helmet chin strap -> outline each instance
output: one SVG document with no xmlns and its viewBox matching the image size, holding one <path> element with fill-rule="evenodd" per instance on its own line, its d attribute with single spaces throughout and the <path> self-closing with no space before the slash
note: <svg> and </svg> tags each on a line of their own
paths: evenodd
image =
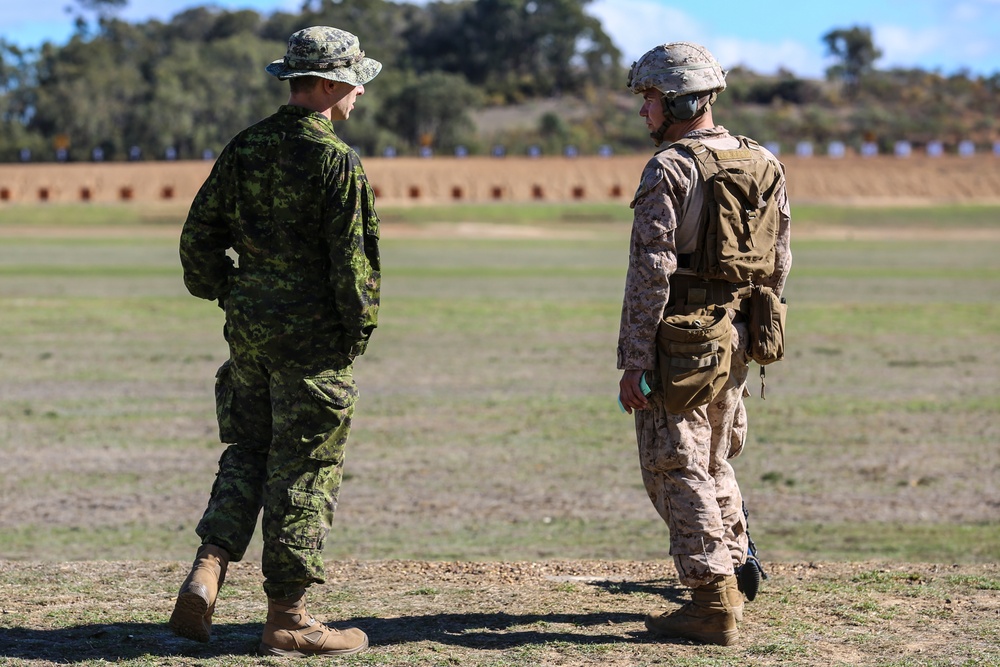
<svg viewBox="0 0 1000 667">
<path fill-rule="evenodd" d="M 665 135 L 669 127 L 672 123 L 669 121 L 665 121 L 658 129 L 650 133 L 650 136 L 653 140 L 656 147 L 659 147 L 662 143 Z"/>
<path fill-rule="evenodd" d="M 713 92 L 700 98 L 698 102 L 698 108 L 692 116 L 682 119 L 678 118 L 672 113 L 666 96 L 661 96 L 661 104 L 663 111 L 664 121 L 659 128 L 649 134 L 658 148 L 663 142 L 664 137 L 669 128 L 673 124 L 695 120 L 704 114 L 716 99 L 719 93 Z"/>
</svg>

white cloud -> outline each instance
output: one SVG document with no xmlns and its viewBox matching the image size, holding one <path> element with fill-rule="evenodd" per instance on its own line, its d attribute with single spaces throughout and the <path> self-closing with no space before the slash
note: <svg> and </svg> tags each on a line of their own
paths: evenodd
<svg viewBox="0 0 1000 667">
<path fill-rule="evenodd" d="M 996 36 L 997 26 L 1000 22 L 1000 0 L 966 0 L 953 7 L 949 23 L 950 29 L 940 46 L 951 59 L 959 63 L 963 62 L 984 63 L 980 68 L 985 73 L 991 71 L 1000 71 L 1000 50 Z"/>
<path fill-rule="evenodd" d="M 949 6 L 947 10 L 950 19 L 967 23 L 979 22 L 989 20 L 995 20 L 997 15 L 997 11 L 1000 10 L 1000 0 L 964 0 Z"/>
<path fill-rule="evenodd" d="M 956 20 L 964 22 L 977 20 L 981 13 L 981 8 L 977 3 L 963 2 L 955 5 L 952 10 L 952 15 Z"/>
<path fill-rule="evenodd" d="M 600 19 L 606 32 L 623 52 L 625 64 L 631 63 L 653 46 L 673 41 L 690 41 L 706 46 L 726 70 L 741 64 L 758 73 L 773 73 L 780 68 L 788 69 L 802 76 L 821 76 L 826 66 L 815 48 L 810 48 L 801 42 L 789 39 L 776 44 L 713 34 L 710 28 L 683 11 L 659 3 L 654 0 L 598 0 L 588 7 L 588 12 Z"/>
<path fill-rule="evenodd" d="M 876 63 L 878 67 L 906 66 L 910 63 L 918 62 L 926 56 L 933 54 L 947 45 L 948 39 L 946 31 L 941 28 L 926 28 L 916 29 L 895 25 L 888 26 L 876 26 L 873 30 L 873 42 L 884 52 L 881 60 Z"/>
<path fill-rule="evenodd" d="M 705 31 L 698 22 L 680 10 L 662 5 L 652 0 L 598 0 L 587 7 L 587 13 L 600 19 L 605 31 L 623 53 L 623 59 L 627 65 L 635 60 L 652 47 L 673 41 L 705 41 Z"/>
<path fill-rule="evenodd" d="M 808 2 L 789 15 L 798 22 L 788 27 L 785 34 L 765 43 L 752 21 L 744 21 L 745 28 L 734 27 L 725 33 L 719 32 L 711 18 L 719 8 L 670 2 L 666 0 L 596 0 L 585 6 L 588 13 L 598 18 L 623 54 L 624 64 L 628 65 L 653 46 L 672 41 L 692 41 L 706 45 L 727 69 L 740 64 L 760 73 L 772 73 L 782 67 L 806 77 L 820 77 L 830 62 L 824 55 Z M 1000 40 L 995 37 L 1000 20 L 1000 0 L 917 0 L 924 11 L 880 13 L 884 20 L 864 21 L 872 26 L 875 42 L 885 53 L 878 67 L 919 67 L 950 72 L 965 68 L 987 75 L 1000 70 Z M 64 11 L 66 6 L 76 6 L 75 0 L 0 0 L 0 37 L 25 46 L 38 46 L 45 38 L 61 44 L 72 32 L 72 18 Z M 121 17 L 140 22 L 154 17 L 164 21 L 192 6 L 214 5 L 229 8 L 250 8 L 266 14 L 279 10 L 297 12 L 303 0 L 130 0 Z M 734 11 L 754 14 L 746 4 L 720 0 Z M 842 13 L 859 11 L 854 0 L 843 0 Z M 422 5 L 430 0 L 403 0 Z M 901 0 L 892 4 L 903 7 Z"/>
<path fill-rule="evenodd" d="M 1000 0 L 989 0 L 992 4 L 988 7 L 980 6 L 975 14 L 956 8 L 954 13 L 949 14 L 949 19 L 933 27 L 917 28 L 895 25 L 882 25 L 873 27 L 873 37 L 876 44 L 883 52 L 883 57 L 877 64 L 880 68 L 903 67 L 921 67 L 927 69 L 939 69 L 947 73 L 968 68 L 984 75 L 1000 70 L 1000 48 L 994 34 L 996 24 L 1000 17 Z M 993 14 L 992 18 L 987 19 L 987 14 Z M 984 5 L 985 0 L 977 4 Z"/>
<path fill-rule="evenodd" d="M 723 37 L 715 40 L 713 53 L 726 70 L 740 64 L 758 73 L 773 74 L 782 68 L 791 71 L 799 76 L 821 78 L 828 64 L 815 49 L 793 40 L 784 40 L 778 43 Z"/>
</svg>

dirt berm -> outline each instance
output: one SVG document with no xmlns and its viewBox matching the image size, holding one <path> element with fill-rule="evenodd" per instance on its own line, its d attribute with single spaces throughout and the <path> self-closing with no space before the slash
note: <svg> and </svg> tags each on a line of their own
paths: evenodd
<svg viewBox="0 0 1000 667">
<path fill-rule="evenodd" d="M 365 158 L 364 165 L 378 197 L 383 203 L 509 202 L 630 201 L 648 155 L 612 157 L 544 158 Z M 792 202 L 871 203 L 1000 202 L 1000 157 L 985 154 L 971 157 L 948 156 L 899 158 L 884 156 L 866 158 L 784 157 Z M 187 161 L 175 162 L 40 164 L 0 164 L 0 203 L 79 202 L 190 202 L 210 171 L 212 162 Z"/>
</svg>

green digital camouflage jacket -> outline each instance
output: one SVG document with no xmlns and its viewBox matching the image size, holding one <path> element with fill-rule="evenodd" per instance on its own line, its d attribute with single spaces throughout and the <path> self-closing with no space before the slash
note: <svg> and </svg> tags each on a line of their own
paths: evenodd
<svg viewBox="0 0 1000 667">
<path fill-rule="evenodd" d="M 296 349 L 306 354 L 319 346 L 352 355 L 362 354 L 377 323 L 380 295 L 379 222 L 374 206 L 374 195 L 355 152 L 337 137 L 330 119 L 300 107 L 285 105 L 271 116 L 239 133 L 224 149 L 193 202 L 181 234 L 180 255 L 186 288 L 195 296 L 221 302 L 227 313 L 227 331 L 254 345 L 267 346 L 278 352 Z"/>
</svg>

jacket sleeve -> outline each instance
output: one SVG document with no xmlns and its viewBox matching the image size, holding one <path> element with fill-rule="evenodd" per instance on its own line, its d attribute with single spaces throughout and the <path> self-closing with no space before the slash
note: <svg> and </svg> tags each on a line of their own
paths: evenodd
<svg viewBox="0 0 1000 667">
<path fill-rule="evenodd" d="M 192 295 L 209 300 L 224 299 L 229 290 L 229 280 L 235 269 L 234 261 L 226 252 L 233 243 L 228 220 L 231 210 L 231 203 L 227 201 L 224 185 L 229 152 L 225 149 L 194 199 L 183 227 L 180 239 L 180 254 L 185 286 Z"/>
<path fill-rule="evenodd" d="M 344 351 L 352 355 L 363 355 L 371 335 L 377 324 L 380 296 L 379 220 L 374 205 L 374 194 L 355 153 L 351 151 L 337 160 L 332 169 L 332 182 L 328 192 L 330 198 L 325 229 L 330 255 L 330 272 L 328 277 L 333 291 L 340 327 L 346 339 Z"/>
<path fill-rule="evenodd" d="M 673 160 L 658 156 L 651 160 L 644 169 L 642 180 L 632 203 L 634 214 L 617 352 L 617 367 L 624 370 L 656 369 L 656 336 L 670 293 L 669 279 L 677 267 L 675 234 L 678 218 L 688 187 L 682 177 L 683 169 Z"/>
</svg>

